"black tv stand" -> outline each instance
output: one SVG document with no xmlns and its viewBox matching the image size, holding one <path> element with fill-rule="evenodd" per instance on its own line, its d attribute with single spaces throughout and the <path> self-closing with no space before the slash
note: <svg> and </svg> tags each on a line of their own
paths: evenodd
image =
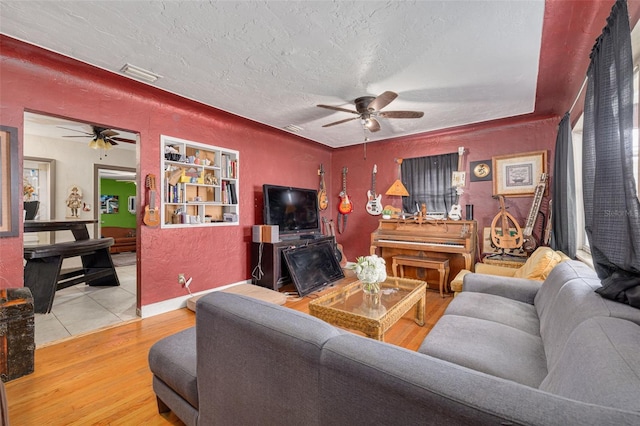
<svg viewBox="0 0 640 426">
<path fill-rule="evenodd" d="M 267 243 L 253 242 L 251 248 L 251 267 L 252 283 L 264 287 L 277 291 L 284 285 L 291 282 L 291 277 L 285 261 L 282 255 L 282 251 L 289 248 L 307 244 L 312 240 L 316 241 L 333 240 L 334 236 L 324 236 L 316 234 L 310 234 L 306 236 L 298 236 L 294 239 L 289 239 L 273 243 Z"/>
</svg>

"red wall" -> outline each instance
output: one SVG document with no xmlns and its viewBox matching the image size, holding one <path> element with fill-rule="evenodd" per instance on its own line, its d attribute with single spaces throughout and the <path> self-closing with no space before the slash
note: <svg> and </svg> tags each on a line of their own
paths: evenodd
<svg viewBox="0 0 640 426">
<path fill-rule="evenodd" d="M 378 217 L 369 216 L 364 209 L 373 164 L 378 164 L 377 191 L 383 193 L 397 177 L 398 170 L 393 158 L 409 158 L 457 151 L 458 146 L 466 147 L 465 167 L 469 161 L 488 159 L 495 155 L 547 149 L 551 163 L 559 118 L 555 117 L 534 121 L 530 118 L 500 121 L 447 132 L 427 134 L 386 142 L 368 143 L 366 160 L 362 145 L 334 150 L 256 123 L 155 89 L 14 40 L 0 35 L 0 123 L 19 128 L 19 140 L 22 141 L 23 115 L 25 110 L 60 116 L 141 133 L 136 164 L 141 183 L 150 172 L 160 177 L 160 135 L 164 134 L 238 150 L 240 154 L 240 226 L 188 229 L 170 229 L 150 228 L 142 225 L 138 215 L 140 263 L 138 281 L 143 285 L 138 295 L 141 306 L 184 295 L 184 290 L 177 285 L 177 274 L 183 272 L 193 277 L 192 291 L 199 291 L 249 279 L 251 274 L 249 251 L 252 224 L 261 223 L 262 201 L 261 188 L 263 183 L 281 184 L 316 188 L 318 184 L 317 167 L 324 162 L 331 204 L 323 215 L 336 219 L 338 193 L 341 187 L 341 168 L 348 166 L 348 190 L 356 209 L 349 217 L 346 232 L 338 236 L 350 260 L 368 252 L 370 233 L 376 228 Z M 23 286 L 22 233 L 17 238 L 0 238 L 0 287 Z M 461 204 L 475 204 L 475 218 L 486 227 L 498 210 L 497 203 L 491 197 L 491 182 L 467 183 Z M 522 221 L 530 208 L 532 198 L 509 198 L 510 213 Z M 399 201 L 383 196 L 383 204 L 401 205 Z M 141 207 L 145 205 L 145 193 L 140 191 Z"/>
<path fill-rule="evenodd" d="M 0 91 L 2 124 L 19 128 L 19 141 L 23 141 L 23 112 L 27 110 L 140 132 L 137 167 L 141 183 L 150 172 L 160 177 L 160 135 L 164 134 L 238 150 L 240 154 L 240 225 L 236 226 L 188 229 L 170 229 L 150 228 L 142 225 L 138 214 L 140 263 L 138 281 L 143 285 L 138 294 L 140 304 L 144 305 L 184 295 L 185 291 L 177 285 L 177 274 L 183 272 L 193 277 L 192 292 L 246 280 L 250 277 L 249 245 L 251 241 L 251 225 L 262 222 L 261 187 L 263 183 L 293 184 L 297 186 L 316 187 L 318 183 L 317 169 L 320 162 L 330 167 L 331 150 L 326 147 L 161 91 L 16 41 L 0 35 Z M 0 287 L 23 286 L 22 233 L 19 237 L 0 239 Z M 140 207 L 147 204 L 142 190 Z"/>
<path fill-rule="evenodd" d="M 492 156 L 547 150 L 547 170 L 551 172 L 559 116 L 533 121 L 529 116 L 470 126 L 454 131 L 426 134 L 383 143 L 367 143 L 365 160 L 363 145 L 335 150 L 332 157 L 332 204 L 329 209 L 333 218 L 337 222 L 338 194 L 341 188 L 341 171 L 344 166 L 348 167 L 347 180 L 347 191 L 355 209 L 348 217 L 346 231 L 336 238 L 342 244 L 348 260 L 369 253 L 370 234 L 376 229 L 379 217 L 368 215 L 365 208 L 367 191 L 371 186 L 372 165 L 377 164 L 376 192 L 383 194 L 382 204 L 401 207 L 400 197 L 387 197 L 384 193 L 399 176 L 395 158 L 409 158 L 458 152 L 458 147 L 465 147 L 464 166 L 467 173 L 467 181 L 460 203 L 463 207 L 463 217 L 465 204 L 474 204 L 474 219 L 478 221 L 479 240 L 482 236 L 482 228 L 489 225 L 499 210 L 499 204 L 492 196 L 492 181 L 470 182 L 469 161 L 491 160 Z M 508 197 L 505 203 L 510 213 L 523 225 L 531 207 L 533 197 Z M 541 205 L 546 206 L 546 197 Z"/>
</svg>

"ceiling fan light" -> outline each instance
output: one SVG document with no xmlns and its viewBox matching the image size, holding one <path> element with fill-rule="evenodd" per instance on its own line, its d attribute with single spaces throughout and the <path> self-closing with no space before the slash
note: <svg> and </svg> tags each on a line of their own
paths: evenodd
<svg viewBox="0 0 640 426">
<path fill-rule="evenodd" d="M 111 142 L 107 141 L 104 144 L 104 148 L 105 150 L 109 150 L 113 148 L 114 146 Z"/>
<path fill-rule="evenodd" d="M 98 144 L 96 138 L 93 138 L 89 143 L 89 147 L 93 149 L 98 149 Z"/>
</svg>

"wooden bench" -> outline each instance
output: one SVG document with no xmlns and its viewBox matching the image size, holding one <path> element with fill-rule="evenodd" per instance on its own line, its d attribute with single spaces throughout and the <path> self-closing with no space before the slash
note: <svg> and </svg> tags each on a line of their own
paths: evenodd
<svg viewBox="0 0 640 426">
<path fill-rule="evenodd" d="M 27 262 L 24 271 L 24 278 L 25 286 L 31 290 L 33 296 L 35 313 L 50 313 L 56 291 L 84 282 L 92 286 L 119 286 L 119 280 L 108 249 L 114 242 L 113 238 L 104 238 L 102 239 L 88 239 L 29 247 L 24 247 L 24 258 Z M 80 256 L 82 261 L 82 268 L 65 271 L 62 270 L 63 259 Z"/>
<path fill-rule="evenodd" d="M 398 277 L 397 271 L 400 266 L 400 277 L 404 279 L 404 266 L 408 266 L 438 270 L 439 274 L 439 289 L 441 297 L 444 297 L 443 291 L 447 283 L 450 269 L 448 259 L 433 258 L 417 256 L 401 255 L 393 256 L 392 268 L 394 277 Z"/>
</svg>

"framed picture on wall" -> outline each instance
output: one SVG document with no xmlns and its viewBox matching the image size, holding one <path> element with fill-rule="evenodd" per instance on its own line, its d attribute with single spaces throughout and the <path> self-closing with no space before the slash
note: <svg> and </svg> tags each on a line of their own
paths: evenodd
<svg viewBox="0 0 640 426">
<path fill-rule="evenodd" d="M 22 187 L 19 180 L 18 169 L 18 129 L 13 127 L 4 126 L 0 126 L 0 237 L 18 236 L 19 215 L 21 211 L 22 199 L 18 189 Z"/>
<path fill-rule="evenodd" d="M 533 196 L 537 185 L 539 181 L 541 173 L 546 173 L 546 150 L 540 151 L 499 156 L 493 156 L 492 162 L 494 178 L 493 185 L 493 195 L 514 196 Z"/>
<path fill-rule="evenodd" d="M 492 171 L 492 165 L 491 160 L 481 160 L 479 161 L 474 161 L 470 162 L 470 181 L 474 182 L 479 181 L 491 181 L 493 176 Z"/>
</svg>

